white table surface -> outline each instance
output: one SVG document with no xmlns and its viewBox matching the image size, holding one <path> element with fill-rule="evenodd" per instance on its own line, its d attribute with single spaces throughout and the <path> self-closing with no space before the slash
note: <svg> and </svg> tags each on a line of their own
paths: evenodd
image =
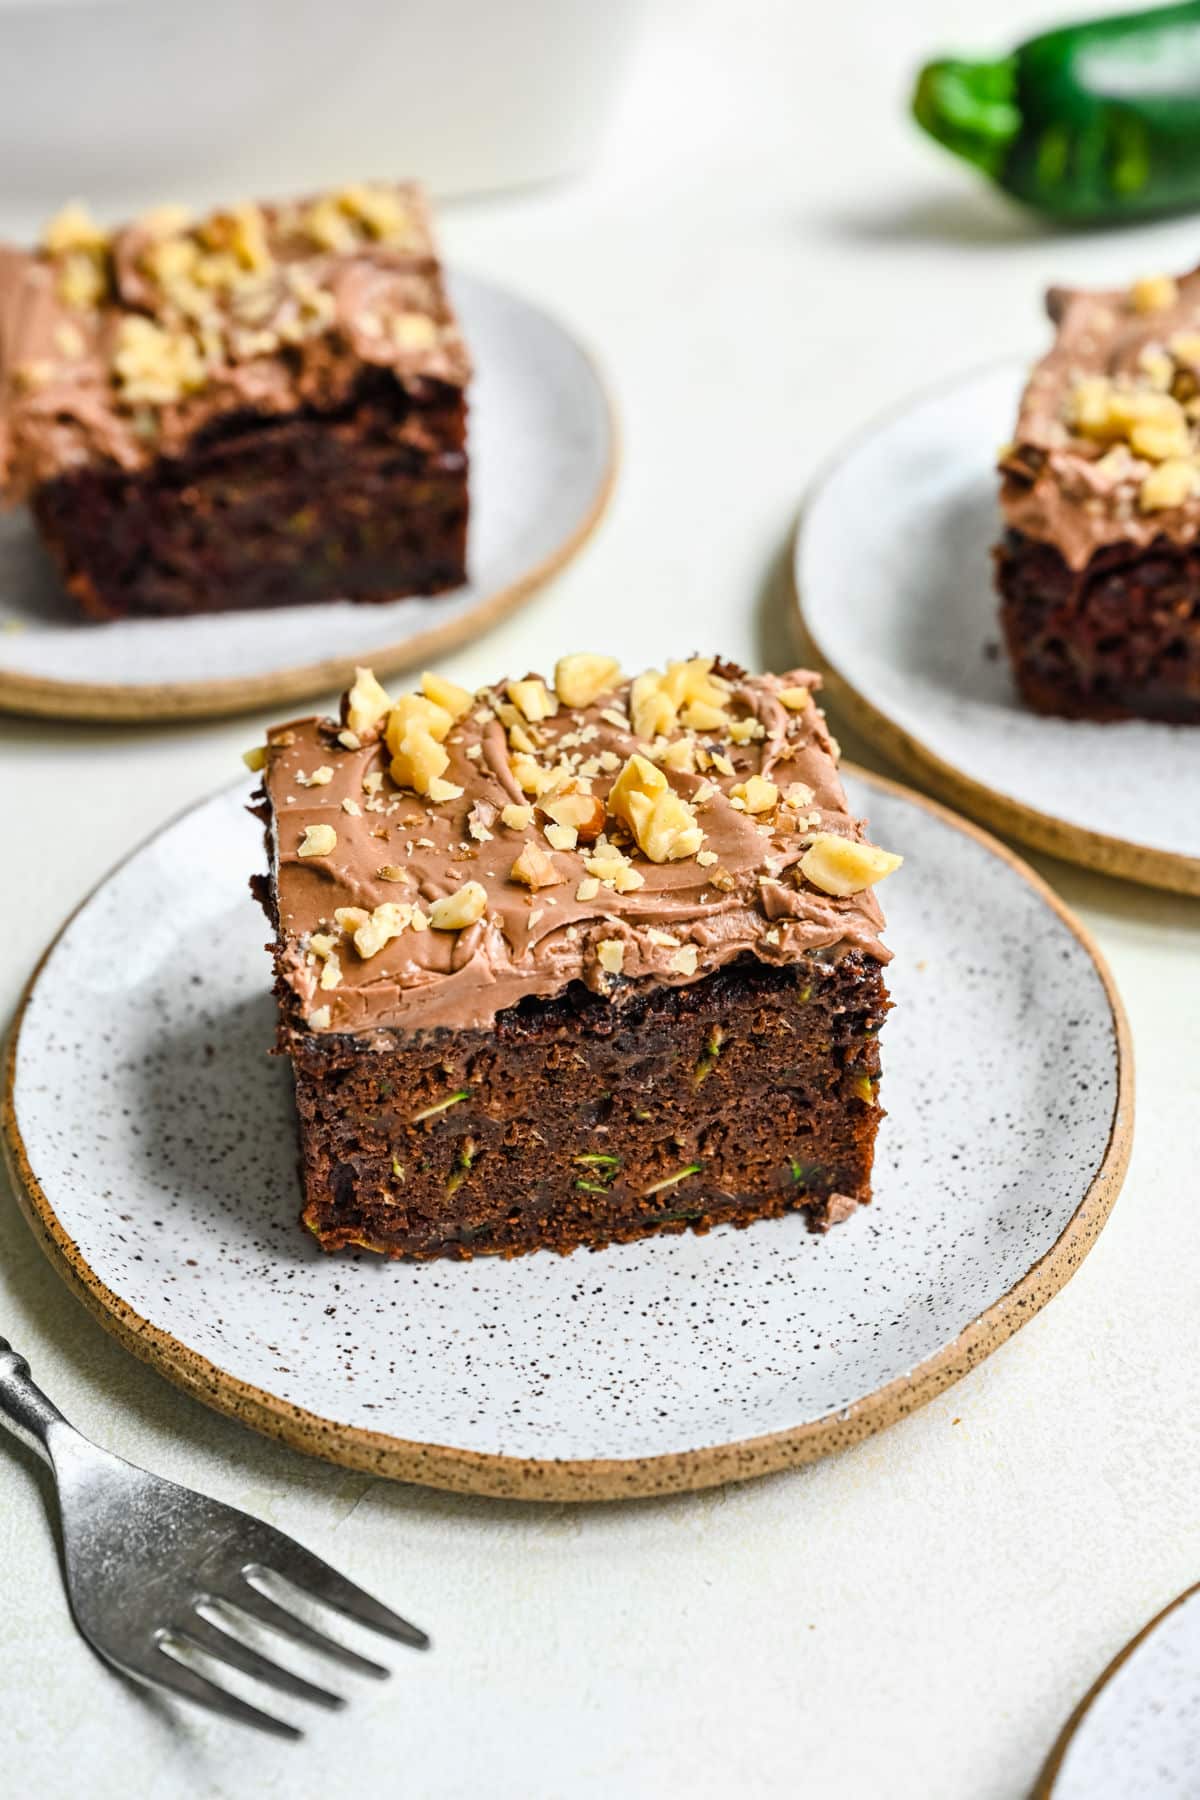
<svg viewBox="0 0 1200 1800">
<path fill-rule="evenodd" d="M 203 1409 L 130 1358 L 81 1310 L 42 1257 L 7 1191 L 1 1193 L 0 1325 L 77 1424 L 127 1456 L 269 1517 L 428 1626 L 438 1643 L 426 1659 L 397 1650 L 390 1685 L 351 1681 L 351 1712 L 310 1716 L 307 1742 L 295 1749 L 145 1697 L 106 1674 L 74 1634 L 63 1604 L 43 1485 L 31 1456 L 0 1446 L 0 1791 L 44 1796 L 384 1794 L 423 1800 L 673 1796 L 1022 1796 L 1066 1714 L 1122 1642 L 1200 1572 L 1197 1271 L 1200 1267 L 1200 905 L 1038 859 L 1038 865 L 1098 937 L 1123 993 L 1137 1043 L 1139 1110 L 1134 1164 L 1110 1225 L 1070 1286 L 994 1358 L 914 1418 L 839 1458 L 748 1486 L 654 1503 L 536 1509 L 402 1488 L 302 1459 Z M 609 522 L 575 566 L 525 612 L 445 666 L 468 683 L 551 661 L 562 648 L 609 648 L 632 667 L 708 645 L 772 668 L 791 659 L 780 560 L 804 485 L 837 440 L 911 388 L 987 357 L 1041 343 L 1038 291 L 1049 279 L 1114 280 L 1196 259 L 1197 220 L 1069 238 L 1031 227 L 918 140 L 901 113 L 907 72 L 922 54 L 970 40 L 984 50 L 1042 22 L 1053 6 L 852 0 L 824 9 L 790 0 L 674 0 L 653 20 L 600 167 L 576 187 L 452 210 L 444 234 L 453 259 L 544 299 L 593 344 L 612 373 L 624 422 L 625 468 Z M 0 1000 L 6 1015 L 53 928 L 115 860 L 171 813 L 228 780 L 265 719 L 115 730 L 0 720 L 4 826 Z"/>
</svg>

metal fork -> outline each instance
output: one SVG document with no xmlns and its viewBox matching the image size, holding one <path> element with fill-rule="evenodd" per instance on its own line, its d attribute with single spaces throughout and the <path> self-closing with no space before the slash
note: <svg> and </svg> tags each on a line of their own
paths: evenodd
<svg viewBox="0 0 1200 1800">
<path fill-rule="evenodd" d="M 237 1634 L 261 1625 L 334 1658 L 349 1669 L 382 1679 L 389 1671 L 329 1638 L 271 1595 L 273 1579 L 409 1646 L 427 1648 L 427 1636 L 277 1529 L 241 1511 L 143 1471 L 90 1442 L 73 1428 L 31 1379 L 28 1363 L 0 1336 L 0 1422 L 48 1463 L 55 1477 L 61 1512 L 66 1586 L 75 1624 L 93 1648 L 119 1671 L 140 1682 L 196 1702 L 224 1716 L 294 1740 L 301 1731 L 250 1704 L 199 1671 L 206 1658 L 231 1667 L 296 1698 L 338 1709 L 345 1701 L 271 1661 Z"/>
</svg>

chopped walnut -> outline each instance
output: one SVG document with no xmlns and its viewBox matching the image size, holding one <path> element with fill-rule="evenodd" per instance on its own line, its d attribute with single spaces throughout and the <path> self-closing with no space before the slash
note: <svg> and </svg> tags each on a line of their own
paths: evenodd
<svg viewBox="0 0 1200 1800">
<path fill-rule="evenodd" d="M 595 701 L 601 694 L 611 690 L 620 680 L 620 664 L 615 659 L 590 653 L 577 653 L 560 658 L 555 667 L 554 684 L 558 699 L 565 706 L 572 709 L 584 707 Z"/>
<path fill-rule="evenodd" d="M 451 715 L 452 720 L 459 720 L 469 711 L 473 703 L 473 696 L 469 691 L 435 672 L 425 671 L 421 678 L 422 695 Z"/>
<path fill-rule="evenodd" d="M 902 858 L 871 845 L 824 831 L 816 835 L 798 865 L 801 872 L 813 885 L 830 894 L 841 897 L 850 896 L 874 884 L 901 866 Z"/>
<path fill-rule="evenodd" d="M 593 843 L 603 831 L 606 816 L 604 801 L 575 785 L 554 794 L 542 801 L 542 811 L 559 826 L 570 828 L 580 842 Z"/>
<path fill-rule="evenodd" d="M 351 183 L 342 188 L 335 197 L 335 202 L 343 214 L 361 225 L 368 236 L 382 243 L 394 246 L 405 246 L 415 242 L 416 236 L 412 214 L 395 190 L 385 186 L 363 183 Z"/>
<path fill-rule="evenodd" d="M 786 710 L 798 712 L 804 710 L 811 702 L 812 697 L 810 689 L 805 686 L 792 686 L 778 690 L 777 697 Z"/>
<path fill-rule="evenodd" d="M 597 946 L 597 959 L 602 969 L 608 973 L 619 976 L 623 970 L 625 947 L 621 939 L 600 940 Z"/>
<path fill-rule="evenodd" d="M 694 739 L 689 736 L 684 736 L 668 744 L 656 758 L 663 767 L 669 768 L 677 772 L 694 773 L 696 768 L 696 747 Z"/>
<path fill-rule="evenodd" d="M 634 891 L 644 885 L 645 878 L 616 846 L 609 844 L 599 844 L 592 855 L 585 858 L 584 866 L 589 874 L 596 877 L 603 885 L 621 893 Z"/>
<path fill-rule="evenodd" d="M 320 823 L 307 826 L 296 853 L 301 857 L 321 857 L 331 854 L 337 845 L 337 834 L 333 827 L 327 824 Z"/>
<path fill-rule="evenodd" d="M 753 775 L 731 789 L 730 798 L 732 803 L 740 802 L 746 812 L 753 814 L 769 811 L 777 805 L 780 792 L 774 783 L 758 775 Z"/>
<path fill-rule="evenodd" d="M 1191 447 L 1187 416 L 1174 396 L 1146 387 L 1129 386 L 1102 375 L 1078 379 L 1067 398 L 1066 415 L 1068 425 L 1080 435 L 1098 442 L 1127 441 L 1134 453 L 1154 462 L 1187 455 Z"/>
<path fill-rule="evenodd" d="M 1194 461 L 1173 458 L 1161 463 L 1144 478 L 1139 487 L 1138 502 L 1141 511 L 1150 512 L 1169 509 L 1183 505 L 1196 494 L 1200 485 L 1200 473 Z"/>
<path fill-rule="evenodd" d="M 207 370 L 196 339 L 189 332 L 166 329 L 141 315 L 127 315 L 120 322 L 112 365 L 115 379 L 123 399 L 130 404 L 168 405 L 204 387 L 207 379 Z"/>
<path fill-rule="evenodd" d="M 1146 313 L 1163 310 L 1175 304 L 1179 297 L 1178 285 L 1172 277 L 1164 274 L 1155 274 L 1136 279 L 1130 287 L 1130 302 L 1134 310 L 1140 313 Z"/>
<path fill-rule="evenodd" d="M 561 884 L 567 879 L 558 869 L 552 858 L 531 841 L 525 844 L 509 871 L 511 879 L 523 883 L 533 890 Z"/>
<path fill-rule="evenodd" d="M 432 776 L 429 781 L 426 792 L 429 799 L 436 804 L 441 804 L 462 797 L 464 791 L 463 787 L 448 781 L 438 776 Z"/>
<path fill-rule="evenodd" d="M 487 904 L 487 892 L 479 882 L 469 881 L 453 894 L 434 901 L 429 911 L 429 922 L 436 930 L 461 930 L 483 918 Z"/>
<path fill-rule="evenodd" d="M 635 753 L 626 763 L 608 795 L 608 806 L 613 815 L 627 824 L 640 848 L 653 861 L 659 863 L 695 854 L 703 842 L 703 833 L 689 804 L 671 788 L 664 774 L 644 757 Z"/>
<path fill-rule="evenodd" d="M 107 250 L 109 240 L 108 235 L 92 218 L 86 207 L 78 200 L 67 204 L 48 223 L 43 232 L 42 247 L 51 255 L 56 256 L 73 251 L 103 252 Z"/>
<path fill-rule="evenodd" d="M 549 693 L 543 681 L 537 676 L 518 681 L 508 681 L 506 690 L 513 703 L 529 723 L 535 724 L 554 715 L 558 707 L 558 699 Z"/>
<path fill-rule="evenodd" d="M 405 311 L 393 317 L 390 328 L 392 338 L 398 349 L 409 352 L 430 349 L 436 345 L 438 338 L 438 329 L 434 320 L 427 315 L 416 311 Z"/>
<path fill-rule="evenodd" d="M 391 699 L 370 668 L 358 667 L 355 672 L 355 679 L 347 694 L 344 711 L 344 725 L 358 737 L 361 744 L 378 728 L 392 707 Z"/>
<path fill-rule="evenodd" d="M 360 957 L 365 960 L 377 954 L 389 942 L 400 935 L 412 923 L 413 909 L 401 903 L 384 902 L 374 908 L 370 914 L 362 917 L 353 929 L 353 941 Z M 360 909 L 340 909 L 338 918 L 353 911 L 357 914 Z"/>
</svg>

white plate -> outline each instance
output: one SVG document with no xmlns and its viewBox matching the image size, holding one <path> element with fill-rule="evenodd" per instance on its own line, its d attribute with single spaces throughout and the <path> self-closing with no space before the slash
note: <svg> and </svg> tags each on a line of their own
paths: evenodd
<svg viewBox="0 0 1200 1800">
<path fill-rule="evenodd" d="M 335 688 L 351 678 L 355 662 L 371 663 L 378 672 L 411 666 L 480 631 L 527 596 L 575 552 L 599 518 L 612 484 L 615 432 L 605 389 L 586 353 L 562 327 L 530 303 L 482 281 L 454 275 L 450 287 L 477 369 L 470 396 L 471 512 L 467 585 L 451 593 L 378 604 L 328 603 L 171 619 L 87 622 L 57 585 L 27 510 L 0 519 L 0 705 L 27 711 L 117 719 L 192 716 L 245 709 Z"/>
<path fill-rule="evenodd" d="M 835 694 L 857 724 L 914 775 L 935 785 L 951 802 L 1053 854 L 1157 884 L 1200 894 L 1200 728 L 1136 721 L 1102 724 L 1040 717 L 1021 706 L 1003 653 L 990 553 L 1001 532 L 994 456 L 1012 431 L 1025 368 L 1006 362 L 943 386 L 875 424 L 842 454 L 815 488 L 805 507 L 795 546 L 794 573 L 805 628 Z"/>
<path fill-rule="evenodd" d="M 1123 1649 L 1072 1717 L 1036 1790 L 1036 1800 L 1193 1800 L 1200 1791 L 1200 1586 L 1180 1596 Z"/>
<path fill-rule="evenodd" d="M 1127 1160 L 1131 1105 L 1124 1022 L 1107 976 L 1081 931 L 1047 889 L 996 843 L 905 790 L 856 773 L 848 785 L 879 841 L 904 851 L 906 867 L 887 884 L 893 1012 L 884 1030 L 883 1104 L 874 1205 L 821 1238 L 798 1217 L 575 1254 L 418 1265 L 322 1254 L 297 1224 L 299 1201 L 289 1068 L 266 1054 L 275 1028 L 263 920 L 245 890 L 263 855 L 244 786 L 216 796 L 176 821 L 119 867 L 62 931 L 33 982 L 13 1044 L 7 1136 L 36 1230 L 74 1284 L 129 1345 L 210 1402 L 302 1447 L 380 1473 L 496 1493 L 576 1498 L 653 1492 L 751 1475 L 843 1445 L 911 1410 L 990 1351 L 1065 1281 L 1108 1214 Z"/>
</svg>

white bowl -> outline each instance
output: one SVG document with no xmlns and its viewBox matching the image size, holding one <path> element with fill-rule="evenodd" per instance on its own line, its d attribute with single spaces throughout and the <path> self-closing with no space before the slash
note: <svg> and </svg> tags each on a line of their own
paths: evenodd
<svg viewBox="0 0 1200 1800">
<path fill-rule="evenodd" d="M 0 0 L 0 165 L 6 171 L 0 221 L 7 232 L 27 234 L 66 197 L 81 193 L 109 217 L 167 198 L 194 203 L 236 195 L 281 194 L 371 175 L 414 175 L 442 194 L 494 189 L 558 177 L 584 165 L 595 145 L 632 41 L 641 0 L 636 0 L 386 0 L 206 0 L 199 6 L 159 0 Z"/>
</svg>

